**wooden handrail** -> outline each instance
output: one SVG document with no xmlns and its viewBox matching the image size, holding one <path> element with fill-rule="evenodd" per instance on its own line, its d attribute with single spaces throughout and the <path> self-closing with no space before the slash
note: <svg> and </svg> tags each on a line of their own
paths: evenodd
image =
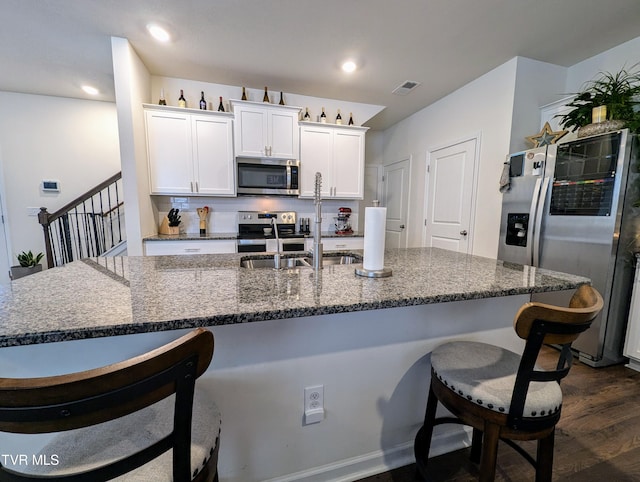
<svg viewBox="0 0 640 482">
<path fill-rule="evenodd" d="M 82 195 L 65 205 L 53 213 L 46 213 L 48 216 L 47 220 L 49 224 L 75 207 L 90 198 L 121 178 L 123 173 L 119 172 L 117 173 Z M 43 224 L 40 219 L 40 214 L 46 212 L 46 208 L 41 207 L 41 209 L 39 216 L 39 220 L 40 224 Z"/>
<path fill-rule="evenodd" d="M 49 213 L 46 207 L 41 207 L 38 216 L 38 222 L 43 226 L 45 244 L 46 256 L 48 268 L 54 267 L 54 260 L 50 227 L 56 220 L 65 216 L 70 212 L 96 195 L 108 188 L 122 178 L 122 173 L 118 172 L 112 176 L 65 205 L 53 213 Z M 113 211 L 121 207 L 125 203 L 121 202 L 117 202 L 116 206 L 112 207 L 106 213 L 102 213 L 104 218 Z"/>
</svg>

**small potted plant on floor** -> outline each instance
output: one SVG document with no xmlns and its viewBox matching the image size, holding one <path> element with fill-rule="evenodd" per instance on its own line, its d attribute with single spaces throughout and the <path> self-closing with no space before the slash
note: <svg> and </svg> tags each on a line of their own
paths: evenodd
<svg viewBox="0 0 640 482">
<path fill-rule="evenodd" d="M 45 254 L 41 253 L 35 255 L 30 251 L 26 252 L 24 251 L 16 256 L 20 266 L 11 266 L 11 277 L 13 281 L 28 275 L 42 271 L 42 265 L 38 264 Z"/>
</svg>

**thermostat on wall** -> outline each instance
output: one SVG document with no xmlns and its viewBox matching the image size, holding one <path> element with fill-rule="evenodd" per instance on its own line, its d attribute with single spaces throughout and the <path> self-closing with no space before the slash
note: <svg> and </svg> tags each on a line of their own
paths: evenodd
<svg viewBox="0 0 640 482">
<path fill-rule="evenodd" d="M 59 181 L 55 180 L 43 180 L 41 184 L 41 187 L 42 191 L 49 192 L 60 192 Z"/>
</svg>

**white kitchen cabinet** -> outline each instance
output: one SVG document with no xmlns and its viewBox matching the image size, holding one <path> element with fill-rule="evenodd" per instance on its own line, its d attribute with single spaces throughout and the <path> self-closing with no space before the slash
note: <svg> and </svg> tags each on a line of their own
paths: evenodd
<svg viewBox="0 0 640 482">
<path fill-rule="evenodd" d="M 627 332 L 623 352 L 624 356 L 629 357 L 629 362 L 627 366 L 637 371 L 640 371 L 640 258 L 636 257 L 636 268 L 630 309 L 627 327 Z"/>
<path fill-rule="evenodd" d="M 145 105 L 145 116 L 147 135 L 147 147 L 149 167 L 150 190 L 151 194 L 178 194 L 220 196 L 235 196 L 235 176 L 233 150 L 233 118 L 231 114 L 214 112 Z"/>
<path fill-rule="evenodd" d="M 315 172 L 321 172 L 322 179 L 321 197 L 339 199 L 362 199 L 364 194 L 364 169 L 365 161 L 364 156 L 366 128 L 350 126 L 330 126 L 311 123 L 301 122 L 300 133 L 300 198 L 313 198 L 315 189 Z"/>
<path fill-rule="evenodd" d="M 145 256 L 166 255 L 210 254 L 235 253 L 237 249 L 237 244 L 236 240 L 176 240 L 164 241 L 144 241 Z"/>
<path fill-rule="evenodd" d="M 299 138 L 298 121 L 300 107 L 284 106 L 233 100 L 231 102 L 235 118 L 234 134 L 235 140 L 235 155 L 241 157 L 268 157 L 286 159 L 298 159 L 299 149 Z"/>
<path fill-rule="evenodd" d="M 363 249 L 364 245 L 364 237 L 322 237 L 323 251 L 347 250 L 354 249 Z M 305 250 L 312 250 L 313 244 L 313 238 L 307 238 L 305 241 Z"/>
</svg>

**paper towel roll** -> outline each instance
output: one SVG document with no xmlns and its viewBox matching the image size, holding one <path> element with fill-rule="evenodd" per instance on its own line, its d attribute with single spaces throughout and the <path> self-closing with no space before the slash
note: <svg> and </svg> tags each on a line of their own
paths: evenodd
<svg viewBox="0 0 640 482">
<path fill-rule="evenodd" d="M 382 270 L 384 266 L 385 232 L 386 224 L 386 207 L 365 207 L 365 214 L 364 241 L 364 246 L 363 269 L 373 271 Z"/>
</svg>

